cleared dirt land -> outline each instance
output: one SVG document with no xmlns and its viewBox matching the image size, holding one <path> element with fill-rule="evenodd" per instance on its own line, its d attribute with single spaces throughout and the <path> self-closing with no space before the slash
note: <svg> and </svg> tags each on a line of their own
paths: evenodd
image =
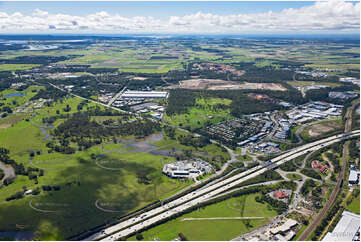
<svg viewBox="0 0 361 242">
<path fill-rule="evenodd" d="M 282 86 L 282 85 L 274 83 L 247 83 L 249 82 L 240 83 L 228 81 L 217 79 L 191 79 L 187 80 L 179 81 L 179 85 L 174 85 L 169 87 L 169 88 L 173 88 L 196 89 L 219 90 L 229 90 L 250 89 L 273 90 L 281 91 L 285 91 L 287 89 Z"/>
<path fill-rule="evenodd" d="M 323 122 L 312 126 L 306 130 L 309 137 L 316 137 L 328 132 L 335 130 L 341 127 L 341 126 L 339 123 L 330 121 L 331 122 Z"/>
</svg>

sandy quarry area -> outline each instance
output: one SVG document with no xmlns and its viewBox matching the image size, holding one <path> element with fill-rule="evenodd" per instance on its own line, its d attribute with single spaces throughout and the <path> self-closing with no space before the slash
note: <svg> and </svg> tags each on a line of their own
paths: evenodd
<svg viewBox="0 0 361 242">
<path fill-rule="evenodd" d="M 282 85 L 274 83 L 250 83 L 246 82 L 242 83 L 233 82 L 217 79 L 191 79 L 187 80 L 179 81 L 179 85 L 175 85 L 168 87 L 170 88 L 174 88 L 195 89 L 218 90 L 231 90 L 250 89 L 273 90 L 281 91 L 285 91 L 287 89 L 282 86 Z"/>
</svg>

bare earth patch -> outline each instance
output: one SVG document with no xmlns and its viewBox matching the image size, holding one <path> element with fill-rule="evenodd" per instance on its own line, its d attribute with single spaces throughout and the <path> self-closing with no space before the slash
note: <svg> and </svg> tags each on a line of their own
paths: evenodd
<svg viewBox="0 0 361 242">
<path fill-rule="evenodd" d="M 273 90 L 279 91 L 283 91 L 287 90 L 282 85 L 274 83 L 247 83 L 249 82 L 240 83 L 222 80 L 220 79 L 191 79 L 187 80 L 179 81 L 179 85 L 175 85 L 168 87 L 170 88 L 174 88 L 195 89 L 218 90 L 231 90 L 250 89 Z"/>
<path fill-rule="evenodd" d="M 325 122 L 327 123 L 322 123 L 313 125 L 308 131 L 308 135 L 311 137 L 316 137 L 328 132 L 329 132 L 341 127 L 341 125 L 335 122 Z"/>
<path fill-rule="evenodd" d="M 147 79 L 149 78 L 141 77 L 134 77 L 133 80 L 141 80 L 142 81 Z"/>
<path fill-rule="evenodd" d="M 22 120 L 22 119 L 27 115 L 23 113 L 20 113 L 16 114 L 12 114 L 8 116 L 7 117 L 0 120 L 0 129 L 4 129 L 8 128 Z"/>
</svg>

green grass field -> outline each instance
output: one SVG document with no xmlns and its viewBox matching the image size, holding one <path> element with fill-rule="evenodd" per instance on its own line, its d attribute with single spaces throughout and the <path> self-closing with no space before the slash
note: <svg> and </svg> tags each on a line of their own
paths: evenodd
<svg viewBox="0 0 361 242">
<path fill-rule="evenodd" d="M 13 156 L 15 160 L 25 165 L 45 169 L 45 176 L 39 177 L 38 184 L 24 176 L 18 176 L 14 183 L 6 187 L 1 187 L 0 200 L 0 217 L 9 214 L 14 215 L 5 220 L 0 218 L 0 227 L 5 230 L 10 231 L 16 230 L 16 225 L 21 224 L 31 231 L 38 231 L 42 237 L 45 230 L 59 239 L 64 239 L 68 236 L 95 226 L 139 208 L 160 198 L 165 197 L 193 183 L 171 179 L 161 174 L 164 160 L 170 161 L 174 158 L 160 156 L 147 153 L 128 153 L 113 152 L 108 154 L 105 150 L 111 150 L 115 145 L 106 145 L 93 147 L 89 150 L 70 155 L 56 153 L 36 155 L 30 164 L 28 149 L 44 150 L 45 146 L 38 129 L 27 122 L 23 121 L 11 128 L 6 129 L 7 133 L 0 132 L 0 139 L 3 140 L 6 135 L 9 142 L 6 147 L 18 152 Z M 29 195 L 22 199 L 8 202 L 4 201 L 6 197 L 22 190 L 24 185 L 28 189 L 34 189 L 43 185 L 60 185 L 61 191 L 43 192 L 38 196 Z M 151 178 L 153 182 L 148 185 L 138 183 L 137 172 L 142 169 L 148 170 L 147 176 Z M 90 157 L 91 153 L 98 154 L 104 153 L 108 155 L 100 161 L 102 166 L 114 169 L 110 170 L 98 166 Z M 102 211 L 94 205 L 97 201 L 103 209 L 118 211 L 113 213 Z M 29 202 L 37 209 L 46 210 L 44 212 L 34 211 Z M 29 139 L 22 138 L 23 132 L 27 132 Z M 121 152 L 127 152 L 127 150 L 120 148 Z M 66 186 L 70 181 L 72 186 Z M 50 210 L 58 212 L 45 212 Z M 48 225 L 43 227 L 43 223 Z"/>
<path fill-rule="evenodd" d="M 0 71 L 10 71 L 21 70 L 25 70 L 30 69 L 34 67 L 41 66 L 37 64 L 1 64 L 0 67 Z"/>
<path fill-rule="evenodd" d="M 214 204 L 208 206 L 192 212 L 143 232 L 144 240 L 152 241 L 156 238 L 162 241 L 169 241 L 179 236 L 178 233 L 182 233 L 188 240 L 203 241 L 227 241 L 257 228 L 269 222 L 269 219 L 277 215 L 277 213 L 269 208 L 266 204 L 262 204 L 255 201 L 255 197 L 260 194 L 252 194 L 233 198 Z M 250 227 L 246 226 L 244 221 L 238 220 L 219 220 L 197 221 L 181 221 L 185 218 L 203 218 L 226 217 L 264 217 L 264 219 L 258 220 L 250 220 Z M 135 240 L 135 236 L 133 236 L 127 240 Z"/>
<path fill-rule="evenodd" d="M 59 110 L 61 114 L 67 114 L 63 110 L 67 104 L 71 107 L 70 113 L 77 112 L 77 106 L 82 100 L 77 98 L 69 98 L 56 102 L 52 106 L 39 109 L 32 114 L 12 114 L 1 120 L 0 125 L 9 125 L 0 130 L 0 142 L 2 147 L 9 149 L 11 158 L 27 167 L 44 169 L 45 175 L 38 178 L 38 185 L 26 176 L 19 175 L 11 185 L 0 187 L 0 228 L 6 231 L 15 231 L 20 225 L 27 231 L 32 231 L 39 235 L 37 238 L 47 240 L 62 239 L 103 223 L 140 208 L 159 199 L 165 198 L 194 183 L 193 181 L 183 181 L 168 178 L 161 173 L 164 163 L 174 161 L 174 157 L 153 154 L 142 152 L 136 152 L 122 144 L 105 143 L 77 153 L 69 155 L 58 153 L 48 153 L 46 145 L 48 141 L 43 139 L 45 135 L 40 128 L 43 118 L 57 115 L 55 110 Z M 211 158 L 219 155 L 229 160 L 228 153 L 222 151 L 219 147 L 212 144 L 196 150 L 192 147 L 180 145 L 177 140 L 163 139 L 151 144 L 161 149 L 190 149 L 194 153 Z M 5 199 L 26 187 L 28 189 L 40 188 L 44 185 L 61 186 L 60 191 L 42 192 L 38 195 L 28 195 L 22 199 L 6 202 Z M 150 184 L 139 183 L 137 174 L 142 170 L 147 170 L 147 175 L 151 180 Z M 91 154 L 107 154 L 96 162 L 91 158 Z M 42 152 L 31 160 L 29 153 L 34 150 Z M 64 120 L 59 118 L 54 124 L 55 128 Z M 109 117 L 93 117 L 99 122 Z M 105 212 L 100 209 L 112 210 L 116 212 Z M 134 137 L 121 137 L 128 140 Z M 88 103 L 89 107 L 96 104 Z"/>
<path fill-rule="evenodd" d="M 0 103 L 2 103 L 7 106 L 11 108 L 17 107 L 30 101 L 31 98 L 37 94 L 37 93 L 40 89 L 44 89 L 44 87 L 40 86 L 33 85 L 22 91 L 18 91 L 14 89 L 7 89 L 1 92 L 0 93 Z M 24 94 L 24 96 L 4 97 L 9 94 L 13 94 L 14 93 L 20 93 Z"/>
<path fill-rule="evenodd" d="M 298 180 L 302 178 L 301 176 L 295 173 L 288 173 L 290 174 L 286 174 L 286 177 L 292 180 Z"/>
<path fill-rule="evenodd" d="M 346 209 L 354 213 L 359 214 L 360 214 L 360 195 L 357 196 L 357 197 L 353 199 L 351 203 L 346 207 Z"/>
<path fill-rule="evenodd" d="M 229 108 L 222 109 L 220 108 L 216 108 L 217 104 L 229 105 L 232 101 L 228 99 L 214 98 L 200 98 L 196 100 L 196 105 L 189 109 L 188 113 L 184 114 L 179 114 L 170 116 L 164 115 L 164 121 L 174 125 L 185 127 L 189 126 L 192 130 L 198 128 L 203 127 L 208 122 L 213 123 L 217 123 L 224 120 L 232 118 Z"/>
</svg>

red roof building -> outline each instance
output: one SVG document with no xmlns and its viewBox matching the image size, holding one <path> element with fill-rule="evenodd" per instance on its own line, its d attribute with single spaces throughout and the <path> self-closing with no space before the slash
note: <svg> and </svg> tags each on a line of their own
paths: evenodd
<svg viewBox="0 0 361 242">
<path fill-rule="evenodd" d="M 281 199 L 286 198 L 289 196 L 287 194 L 279 190 L 278 190 L 276 191 L 275 191 L 273 195 L 278 199 Z"/>
<path fill-rule="evenodd" d="M 328 170 L 328 166 L 321 163 L 317 160 L 313 160 L 311 164 L 313 168 L 318 170 L 323 173 L 326 173 Z"/>
</svg>

